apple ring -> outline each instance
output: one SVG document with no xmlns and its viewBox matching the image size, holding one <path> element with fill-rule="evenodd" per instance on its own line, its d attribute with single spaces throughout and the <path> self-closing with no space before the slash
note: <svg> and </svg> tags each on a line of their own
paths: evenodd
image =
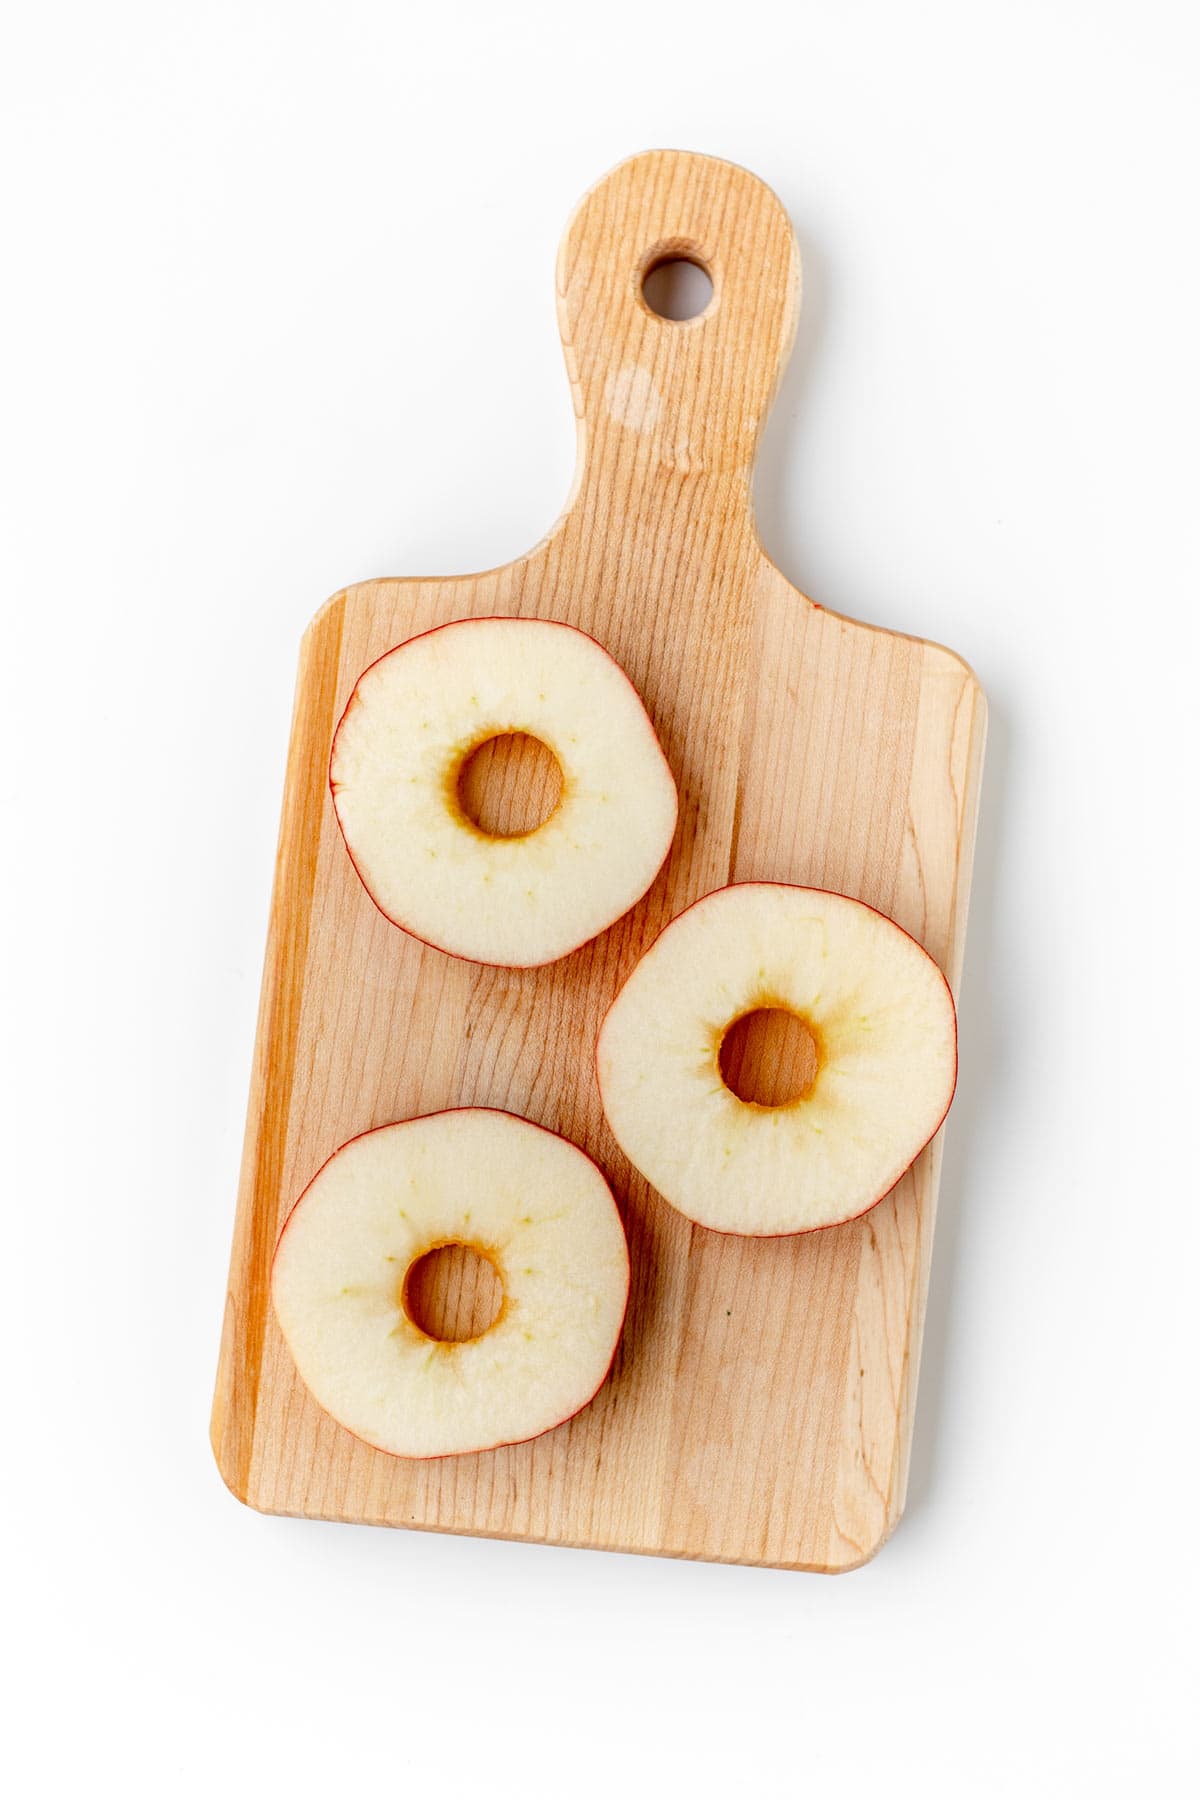
<svg viewBox="0 0 1200 1800">
<path fill-rule="evenodd" d="M 777 883 L 744 883 L 710 893 L 670 923 L 636 966 L 605 1017 L 596 1048 L 601 1100 L 614 1136 L 632 1163 L 671 1205 L 701 1226 L 746 1235 L 785 1235 L 838 1224 L 864 1213 L 886 1195 L 940 1127 L 953 1097 L 957 1068 L 956 1010 L 944 975 L 923 948 L 901 928 L 866 904 L 834 893 Z M 725 1082 L 722 1051 L 732 1026 L 755 1012 L 788 1012 L 806 1028 L 810 1065 L 803 1089 L 780 1106 L 740 1098 Z"/>
<path fill-rule="evenodd" d="M 666 859 L 678 816 L 675 784 L 646 711 L 628 678 L 595 640 L 571 626 L 541 620 L 491 618 L 453 622 L 402 643 L 372 664 L 358 680 L 335 734 L 329 775 L 337 819 L 355 868 L 375 904 L 395 925 L 453 955 L 502 966 L 531 967 L 557 960 L 609 927 L 643 896 Z M 467 759 L 488 740 L 518 733 L 538 739 L 558 759 L 562 792 L 551 817 L 524 835 L 500 838 L 480 830 L 463 811 L 458 786 Z"/>
<path fill-rule="evenodd" d="M 289 1214 L 274 1255 L 271 1288 L 276 1317 L 301 1377 L 320 1406 L 362 1441 L 395 1456 L 426 1458 L 488 1449 L 538 1436 L 590 1402 L 608 1372 L 620 1336 L 629 1290 L 629 1259 L 624 1231 L 607 1182 L 590 1158 L 563 1138 L 513 1114 L 464 1107 L 370 1130 L 341 1146 L 316 1175 Z M 449 1244 L 468 1244 L 492 1264 L 504 1292 L 498 1315 L 480 1335 L 459 1341 L 431 1337 L 412 1316 L 408 1291 L 413 1269 L 430 1252 Z"/>
</svg>

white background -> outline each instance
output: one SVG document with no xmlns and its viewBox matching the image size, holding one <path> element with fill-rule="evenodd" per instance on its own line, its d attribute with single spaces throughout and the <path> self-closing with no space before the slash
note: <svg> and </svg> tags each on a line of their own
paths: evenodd
<svg viewBox="0 0 1200 1800">
<path fill-rule="evenodd" d="M 1195 821 L 1184 765 L 1196 699 L 1196 26 L 1185 2 L 500 5 L 109 3 L 8 8 L 1 77 L 4 572 L 6 1174 L 3 1319 L 7 1424 L 5 1635 L 16 1657 L 15 1719 L 0 1747 L 15 1793 L 558 1795 L 1183 1795 L 1194 1617 L 1196 1184 L 1182 1141 L 1194 1135 L 1194 888 L 1181 845 Z M 297 642 L 316 605 L 353 578 L 486 567 L 528 549 L 556 515 L 570 482 L 574 439 L 551 299 L 555 244 L 576 197 L 617 159 L 653 144 L 705 149 L 750 166 L 777 188 L 800 232 L 807 290 L 796 354 L 763 449 L 757 488 L 765 544 L 787 572 L 826 606 L 952 644 L 979 670 L 993 709 L 962 1013 L 963 1078 L 949 1133 L 908 1518 L 874 1565 L 839 1580 L 264 1519 L 226 1495 L 206 1442 Z"/>
</svg>

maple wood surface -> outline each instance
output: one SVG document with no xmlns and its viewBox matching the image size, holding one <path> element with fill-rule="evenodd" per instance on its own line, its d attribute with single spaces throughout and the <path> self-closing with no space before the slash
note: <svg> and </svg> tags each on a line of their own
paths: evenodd
<svg viewBox="0 0 1200 1800">
<path fill-rule="evenodd" d="M 264 1511 L 829 1571 L 854 1567 L 878 1549 L 902 1512 L 936 1199 L 941 1133 L 887 1199 L 857 1222 L 790 1240 L 747 1240 L 705 1232 L 673 1212 L 628 1166 L 602 1118 L 592 1060 L 599 1021 L 626 975 L 663 925 L 694 899 L 732 880 L 775 879 L 831 888 L 873 904 L 923 942 L 958 988 L 985 725 L 984 697 L 969 668 L 948 650 L 824 611 L 800 594 L 768 559 L 755 532 L 749 489 L 756 443 L 793 336 L 800 284 L 796 239 L 776 196 L 748 172 L 702 155 L 653 151 L 622 164 L 584 197 L 558 256 L 558 311 L 579 426 L 579 471 L 564 516 L 526 558 L 479 575 L 360 583 L 333 597 L 303 639 L 213 1425 L 217 1462 L 234 1493 Z M 612 1185 L 629 1234 L 633 1275 L 627 1323 L 611 1376 L 590 1408 L 537 1441 L 496 1451 L 426 1462 L 400 1461 L 362 1445 L 320 1410 L 300 1382 L 269 1309 L 269 1262 L 283 1217 L 317 1168 L 346 1139 L 373 1126 L 462 1103 L 503 1107 L 560 1132 L 594 1156 Z M 326 776 L 332 734 L 359 673 L 391 645 L 448 620 L 491 613 L 564 620 L 593 634 L 623 667 L 644 699 L 680 789 L 680 822 L 668 862 L 643 901 L 605 934 L 549 968 L 511 971 L 455 960 L 408 937 L 378 914 L 354 872 L 334 820 Z M 473 809 L 507 829 L 538 810 L 548 773 L 538 753 L 516 740 L 478 754 L 470 774 Z M 713 277 L 713 302 L 699 319 L 659 319 L 640 295 L 646 268 L 679 253 L 701 262 Z M 462 1322 L 464 1260 L 446 1256 L 428 1275 L 422 1305 Z M 738 1049 L 746 1081 L 757 1057 L 805 1057 L 804 1043 L 766 1023 L 771 1039 Z M 775 1068 L 781 1091 L 798 1071 Z"/>
</svg>

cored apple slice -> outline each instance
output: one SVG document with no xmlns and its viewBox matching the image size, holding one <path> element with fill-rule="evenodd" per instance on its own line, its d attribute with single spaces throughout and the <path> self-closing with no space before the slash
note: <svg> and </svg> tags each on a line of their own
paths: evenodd
<svg viewBox="0 0 1200 1800">
<path fill-rule="evenodd" d="M 290 1213 L 275 1252 L 271 1285 L 275 1313 L 300 1375 L 320 1406 L 355 1436 L 392 1455 L 426 1458 L 487 1449 L 539 1435 L 586 1406 L 604 1381 L 619 1339 L 630 1286 L 625 1233 L 608 1185 L 589 1157 L 559 1136 L 506 1112 L 466 1107 L 373 1129 L 342 1146 L 319 1171 Z M 430 1253 L 449 1245 L 471 1246 L 494 1269 L 499 1307 L 493 1322 L 462 1341 L 430 1336 L 413 1302 L 413 1285 Z"/>
<path fill-rule="evenodd" d="M 335 735 L 329 775 L 337 817 L 352 860 L 369 894 L 388 919 L 439 949 L 470 960 L 515 967 L 537 966 L 559 959 L 616 922 L 650 887 L 669 850 L 677 818 L 676 787 L 645 709 L 627 677 L 595 640 L 570 626 L 541 620 L 488 618 L 457 621 L 409 640 L 382 656 L 359 678 Z M 560 767 L 562 792 L 548 819 L 521 835 L 497 836 L 481 830 L 464 808 L 460 782 L 468 762 L 483 743 L 516 735 L 532 737 L 548 748 Z"/>
<path fill-rule="evenodd" d="M 957 1067 L 956 1009 L 943 974 L 921 946 L 900 927 L 859 901 L 832 893 L 779 883 L 732 884 L 700 900 L 669 924 L 632 972 L 604 1020 L 596 1050 L 599 1085 L 607 1119 L 626 1156 L 670 1204 L 700 1225 L 751 1236 L 793 1234 L 841 1223 L 865 1212 L 887 1194 L 941 1125 L 953 1097 Z M 740 1097 L 726 1082 L 728 1035 L 751 1015 L 779 1009 L 803 1026 L 807 1057 L 800 1089 L 779 1106 Z"/>
</svg>

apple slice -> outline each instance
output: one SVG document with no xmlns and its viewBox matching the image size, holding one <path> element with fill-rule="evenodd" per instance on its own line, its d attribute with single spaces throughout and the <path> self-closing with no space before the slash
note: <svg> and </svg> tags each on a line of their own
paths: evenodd
<svg viewBox="0 0 1200 1800">
<path fill-rule="evenodd" d="M 956 1010 L 944 976 L 922 947 L 900 927 L 859 901 L 824 891 L 770 882 L 732 885 L 704 897 L 667 926 L 633 971 L 606 1016 L 598 1039 L 597 1068 L 603 1106 L 614 1135 L 631 1162 L 671 1205 L 701 1225 L 725 1232 L 766 1236 L 797 1233 L 838 1224 L 864 1213 L 886 1195 L 938 1129 L 951 1103 L 957 1072 Z M 799 1021 L 801 1081 L 786 1103 L 768 1106 L 739 1096 L 726 1081 L 731 1033 L 756 1014 L 779 1011 Z"/>
<path fill-rule="evenodd" d="M 374 1129 L 344 1144 L 319 1171 L 288 1216 L 275 1253 L 271 1286 L 276 1316 L 300 1375 L 320 1406 L 358 1438 L 395 1456 L 426 1458 L 487 1449 L 533 1437 L 564 1421 L 590 1401 L 608 1373 L 620 1335 L 629 1289 L 629 1262 L 624 1229 L 606 1181 L 587 1155 L 557 1135 L 503 1111 L 465 1107 Z M 493 1322 L 466 1339 L 441 1339 L 424 1330 L 413 1292 L 427 1258 L 447 1245 L 471 1246 L 494 1269 L 499 1307 Z"/>
<path fill-rule="evenodd" d="M 677 790 L 648 716 L 628 678 L 594 639 L 568 625 L 529 619 L 487 618 L 454 622 L 407 641 L 384 655 L 359 678 L 335 735 L 329 775 L 337 817 L 352 860 L 372 900 L 391 921 L 436 947 L 466 959 L 512 967 L 538 966 L 561 958 L 611 925 L 646 893 L 667 856 L 677 820 Z M 531 831 L 504 837 L 481 830 L 464 808 L 461 784 L 469 760 L 483 744 L 516 735 L 535 738 L 551 752 L 561 772 L 561 794 L 549 817 Z"/>
</svg>

